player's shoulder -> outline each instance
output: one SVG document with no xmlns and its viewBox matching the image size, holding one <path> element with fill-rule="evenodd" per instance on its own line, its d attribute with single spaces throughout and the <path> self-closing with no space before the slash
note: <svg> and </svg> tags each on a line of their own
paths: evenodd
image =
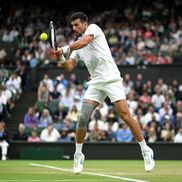
<svg viewBox="0 0 182 182">
<path fill-rule="evenodd" d="M 100 28 L 97 24 L 93 23 L 92 23 L 90 24 L 89 24 L 88 28 L 100 29 Z"/>
</svg>

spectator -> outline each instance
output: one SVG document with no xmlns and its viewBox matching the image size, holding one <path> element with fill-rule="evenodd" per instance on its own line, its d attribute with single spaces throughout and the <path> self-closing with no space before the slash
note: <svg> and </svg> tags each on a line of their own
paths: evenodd
<svg viewBox="0 0 182 182">
<path fill-rule="evenodd" d="M 55 114 L 54 112 L 53 119 L 59 121 L 60 121 L 64 119 L 68 112 L 67 110 L 70 109 L 65 107 L 60 103 L 59 102 L 58 109 L 56 112 Z"/>
<path fill-rule="evenodd" d="M 21 79 L 18 75 L 18 78 L 16 73 L 13 73 L 7 81 L 6 84 L 7 88 L 17 97 L 19 97 L 19 96 L 21 93 Z"/>
<path fill-rule="evenodd" d="M 16 61 L 16 70 L 15 68 L 16 73 L 20 76 L 22 81 L 21 84 L 22 89 L 24 89 L 28 86 L 28 82 L 27 69 L 26 65 L 23 61 L 22 63 L 19 59 Z"/>
<path fill-rule="evenodd" d="M 60 131 L 60 136 L 61 136 L 59 140 L 61 142 L 70 142 L 71 141 L 71 137 L 68 135 L 68 131 L 63 129 L 63 130 Z"/>
<path fill-rule="evenodd" d="M 53 92 L 54 88 L 53 82 L 52 79 L 50 79 L 48 74 L 44 74 L 44 77 L 42 81 L 44 84 L 45 82 L 48 88 L 48 91 L 51 92 Z"/>
<path fill-rule="evenodd" d="M 119 142 L 131 142 L 133 140 L 133 136 L 127 125 L 124 123 L 123 123 L 119 125 L 119 128 L 116 132 L 116 140 Z"/>
<path fill-rule="evenodd" d="M 52 124 L 48 124 L 47 126 L 48 127 L 43 130 L 42 131 L 40 135 L 41 141 L 46 142 L 56 142 L 60 139 L 60 135 L 58 131 L 54 128 L 53 128 Z"/>
<path fill-rule="evenodd" d="M 104 101 L 103 103 L 98 106 L 98 108 L 100 112 L 102 117 L 105 118 L 107 117 L 109 108 L 107 103 Z"/>
<path fill-rule="evenodd" d="M 114 132 L 116 132 L 118 130 L 119 124 L 116 117 L 116 114 L 113 112 L 114 113 L 110 112 L 107 117 L 106 120 L 108 122 L 105 122 L 105 127 L 103 129 L 107 131 L 110 129 Z"/>
<path fill-rule="evenodd" d="M 152 82 L 153 81 L 149 80 L 144 84 L 144 90 L 148 92 L 147 93 L 151 96 L 154 92 L 153 85 L 152 86 Z"/>
<path fill-rule="evenodd" d="M 140 96 L 139 100 L 145 103 L 146 107 L 148 107 L 151 102 L 151 98 L 147 91 L 143 91 L 143 94 Z"/>
<path fill-rule="evenodd" d="M 31 135 L 32 136 L 29 136 L 27 141 L 30 142 L 40 142 L 40 138 L 41 137 L 37 136 L 37 131 L 36 130 L 32 130 Z"/>
<path fill-rule="evenodd" d="M 60 103 L 66 107 L 70 107 L 69 108 L 73 105 L 74 91 L 75 90 L 71 89 L 70 84 L 66 89 L 66 90 L 62 92 L 62 98 L 60 102 Z"/>
<path fill-rule="evenodd" d="M 170 103 L 164 102 L 163 106 L 159 109 L 159 113 L 160 117 L 161 118 L 168 114 L 171 115 L 172 115 L 173 111 L 169 104 Z"/>
<path fill-rule="evenodd" d="M 77 84 L 75 91 L 75 95 L 77 95 L 79 99 L 80 103 L 81 102 L 83 101 L 85 92 L 83 84 Z"/>
<path fill-rule="evenodd" d="M 182 143 L 182 126 L 180 129 L 179 127 L 178 133 L 175 135 L 174 140 L 175 143 Z"/>
<path fill-rule="evenodd" d="M 77 106 L 76 107 L 78 111 L 78 113 L 81 109 L 82 104 L 80 96 L 79 97 L 78 93 L 75 93 L 73 100 L 73 102 L 71 106 L 69 107 L 72 108 L 73 106 Z"/>
<path fill-rule="evenodd" d="M 48 109 L 43 109 L 41 116 L 39 120 L 39 127 L 47 127 L 47 125 L 52 123 L 53 122 L 52 117 L 50 114 L 50 113 Z"/>
<path fill-rule="evenodd" d="M 74 104 L 71 109 L 68 113 L 67 117 L 71 119 L 71 120 L 76 122 L 78 117 L 78 113 L 79 114 L 77 110 L 77 108 Z"/>
<path fill-rule="evenodd" d="M 175 109 L 176 105 L 176 96 L 175 98 L 174 93 L 171 89 L 167 91 L 165 99 L 166 101 L 164 102 L 167 102 L 172 110 L 173 111 Z"/>
<path fill-rule="evenodd" d="M 61 129 L 65 130 L 69 132 L 73 132 L 73 130 L 75 134 L 76 126 L 76 122 L 74 122 L 71 118 L 70 119 L 67 115 L 63 121 L 63 128 Z"/>
<path fill-rule="evenodd" d="M 159 86 L 156 88 L 156 93 L 152 95 L 151 101 L 155 108 L 155 112 L 156 110 L 158 112 L 160 108 L 161 108 L 163 103 L 165 102 L 165 98 L 163 94 L 162 96 L 161 89 Z"/>
<path fill-rule="evenodd" d="M 137 74 L 136 81 L 135 82 L 134 89 L 139 96 L 143 95 L 142 94 L 143 88 L 143 81 L 144 83 L 143 76 L 141 74 Z"/>
<path fill-rule="evenodd" d="M 6 95 L 2 93 L 4 92 L 3 91 L 0 87 L 0 112 L 1 118 L 8 116 L 10 116 L 9 112 L 8 111 L 7 105 L 8 99 Z"/>
<path fill-rule="evenodd" d="M 25 132 L 25 125 L 22 123 L 20 123 L 18 127 L 18 132 L 13 136 L 13 140 L 20 141 L 27 141 L 28 137 L 28 136 Z"/>
<path fill-rule="evenodd" d="M 134 85 L 132 80 L 130 78 L 130 73 L 129 75 L 128 73 L 124 75 L 123 82 L 124 87 L 126 95 L 128 95 L 133 87 L 133 85 Z"/>
<path fill-rule="evenodd" d="M 45 102 L 45 106 L 49 105 L 48 104 L 49 97 L 48 84 L 47 86 L 46 82 L 41 82 L 38 88 L 38 94 L 37 92 L 38 100 L 39 101 L 41 101 Z"/>
<path fill-rule="evenodd" d="M 130 110 L 132 114 L 135 113 L 136 110 L 138 106 L 138 103 L 136 97 L 136 93 L 133 89 L 129 92 L 128 97 L 128 98 L 127 102 Z"/>
<path fill-rule="evenodd" d="M 6 160 L 7 158 L 7 153 L 9 144 L 8 143 L 8 134 L 5 128 L 5 123 L 2 121 L 0 121 L 0 146 L 2 150 L 1 154 L 2 152 L 2 160 Z"/>
<path fill-rule="evenodd" d="M 65 91 L 68 86 L 68 82 L 65 78 L 64 74 L 60 74 L 60 75 L 56 77 L 57 86 L 57 90 L 62 96 L 63 91 L 64 93 Z"/>
<path fill-rule="evenodd" d="M 152 105 L 150 105 L 148 109 L 148 112 L 145 114 L 144 119 L 144 123 L 142 123 L 142 125 L 146 125 L 151 121 L 154 116 L 156 121 L 160 121 L 160 117 L 158 113 L 156 111 L 155 113 L 154 106 Z"/>
<path fill-rule="evenodd" d="M 8 70 L 5 68 L 4 64 L 1 64 L 0 69 L 0 83 L 5 83 L 5 82 L 7 79 L 9 75 L 9 74 Z"/>
<path fill-rule="evenodd" d="M 152 120 L 149 122 L 145 128 L 146 131 L 148 136 L 147 135 L 148 141 L 150 137 L 152 143 L 153 140 L 154 141 L 155 138 L 155 141 L 161 141 L 161 126 L 160 124 L 156 119 L 154 114 L 152 117 Z M 154 129 L 155 131 L 152 130 Z"/>
<path fill-rule="evenodd" d="M 182 113 L 181 112 L 177 112 L 179 113 L 176 113 L 176 115 L 174 123 L 175 132 L 177 132 L 178 129 L 182 127 Z"/>
<path fill-rule="evenodd" d="M 168 87 L 164 82 L 162 78 L 158 79 L 157 83 L 154 89 L 157 90 L 159 86 L 161 93 L 165 95 L 167 93 Z"/>
<path fill-rule="evenodd" d="M 29 107 L 28 112 L 25 114 L 24 119 L 24 123 L 25 127 L 27 127 L 34 128 L 38 126 L 38 119 L 34 112 L 34 109 L 31 107 Z"/>
<path fill-rule="evenodd" d="M 74 89 L 76 88 L 76 85 L 78 85 L 78 80 L 77 82 L 76 74 L 71 74 L 68 81 L 71 88 Z"/>
<path fill-rule="evenodd" d="M 61 100 L 61 93 L 57 91 L 57 87 L 55 85 L 54 88 L 53 92 L 50 92 L 49 95 L 49 101 L 57 100 Z"/>
<path fill-rule="evenodd" d="M 95 142 L 99 141 L 106 140 L 107 137 L 105 132 L 103 130 L 99 129 L 98 121 L 97 123 L 96 121 L 93 125 L 93 127 L 89 135 L 89 141 L 91 142 Z"/>
<path fill-rule="evenodd" d="M 0 43 L 0 64 L 3 63 L 7 55 L 7 52 L 6 51 Z"/>
<path fill-rule="evenodd" d="M 112 122 L 108 122 L 107 133 L 107 140 L 112 142 L 116 142 L 116 133 L 117 132 L 113 131 L 113 123 Z"/>
<path fill-rule="evenodd" d="M 162 140 L 168 142 L 172 142 L 174 137 L 174 131 L 171 126 L 169 122 L 166 122 L 163 129 L 161 131 L 161 136 Z"/>
<path fill-rule="evenodd" d="M 103 130 L 105 128 L 105 124 L 103 120 L 102 122 L 101 115 L 101 114 L 99 110 L 98 109 L 94 111 L 93 116 L 93 120 L 89 122 L 88 126 L 88 130 L 91 131 L 95 128 L 97 130 L 96 128 L 98 128 L 98 130 Z M 97 122 L 97 126 L 95 125 Z"/>
<path fill-rule="evenodd" d="M 143 129 L 145 125 L 145 121 L 144 112 L 142 108 L 140 107 L 138 107 L 135 113 L 136 116 L 135 116 L 140 123 L 142 129 Z"/>
<path fill-rule="evenodd" d="M 157 141 L 157 135 L 154 127 L 150 127 L 148 133 L 148 141 L 149 143 L 153 143 Z"/>
<path fill-rule="evenodd" d="M 173 127 L 174 125 L 174 119 L 175 119 L 173 115 L 169 115 L 168 113 L 162 117 L 160 121 L 161 125 L 163 125 L 167 122 L 169 122 Z"/>
</svg>

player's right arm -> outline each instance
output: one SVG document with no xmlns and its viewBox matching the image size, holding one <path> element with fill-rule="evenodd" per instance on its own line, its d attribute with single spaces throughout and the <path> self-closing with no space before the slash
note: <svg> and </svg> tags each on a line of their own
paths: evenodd
<svg viewBox="0 0 182 182">
<path fill-rule="evenodd" d="M 61 67 L 63 67 L 66 71 L 71 72 L 74 68 L 79 60 L 78 55 L 77 56 L 76 52 L 72 52 L 72 54 L 71 54 L 69 59 L 67 61 L 65 58 L 63 54 L 61 54 L 63 53 L 59 51 L 61 48 L 58 48 L 58 52 L 57 50 L 55 53 L 55 56 L 58 62 L 58 66 Z"/>
<path fill-rule="evenodd" d="M 76 59 L 70 58 L 63 63 L 58 63 L 59 68 L 60 67 L 63 67 L 66 71 L 71 72 L 73 70 L 77 63 L 75 60 Z"/>
</svg>

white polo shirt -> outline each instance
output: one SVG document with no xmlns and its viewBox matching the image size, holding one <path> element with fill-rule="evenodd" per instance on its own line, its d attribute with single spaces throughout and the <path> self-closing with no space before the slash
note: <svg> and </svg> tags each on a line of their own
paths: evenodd
<svg viewBox="0 0 182 182">
<path fill-rule="evenodd" d="M 52 134 L 48 134 L 48 131 L 46 127 L 41 133 L 40 137 L 41 139 L 41 141 L 48 142 L 57 142 L 60 137 L 60 135 L 58 131 L 54 128 L 53 129 L 51 133 Z"/>
<path fill-rule="evenodd" d="M 111 54 L 109 47 L 104 34 L 102 30 L 95 24 L 90 24 L 82 36 L 89 35 L 93 35 L 94 39 L 85 47 L 78 50 L 73 51 L 69 57 L 74 59 L 78 62 L 80 60 L 84 62 L 90 74 L 91 78 L 92 79 L 88 82 L 89 86 L 91 84 L 98 84 L 102 83 L 111 82 L 122 80 L 121 76 L 120 78 L 120 73 Z"/>
</svg>

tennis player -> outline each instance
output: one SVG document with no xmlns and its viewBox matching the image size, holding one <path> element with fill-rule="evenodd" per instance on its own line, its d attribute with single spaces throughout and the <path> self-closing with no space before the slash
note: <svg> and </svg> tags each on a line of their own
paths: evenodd
<svg viewBox="0 0 182 182">
<path fill-rule="evenodd" d="M 78 40 L 69 45 L 59 48 L 54 53 L 60 63 L 65 70 L 70 71 L 74 68 L 79 60 L 84 62 L 90 74 L 91 79 L 88 83 L 89 86 L 85 94 L 84 99 L 80 113 L 77 121 L 76 138 L 76 148 L 74 156 L 73 173 L 79 173 L 83 170 L 84 154 L 82 153 L 82 149 L 84 140 L 87 130 L 87 123 L 91 115 L 95 108 L 103 102 L 108 95 L 111 101 L 114 105 L 121 118 L 130 128 L 137 142 L 139 143 L 144 160 L 144 165 L 145 171 L 152 171 L 155 166 L 155 162 L 153 158 L 154 154 L 152 149 L 147 145 L 142 135 L 140 126 L 138 122 L 131 116 L 127 103 L 122 81 L 123 80 L 117 67 L 112 57 L 109 47 L 104 34 L 102 30 L 95 24 L 89 24 L 87 16 L 81 12 L 76 12 L 71 17 L 71 23 L 74 33 L 79 36 Z M 70 55 L 68 60 L 65 59 L 65 55 Z"/>
</svg>

